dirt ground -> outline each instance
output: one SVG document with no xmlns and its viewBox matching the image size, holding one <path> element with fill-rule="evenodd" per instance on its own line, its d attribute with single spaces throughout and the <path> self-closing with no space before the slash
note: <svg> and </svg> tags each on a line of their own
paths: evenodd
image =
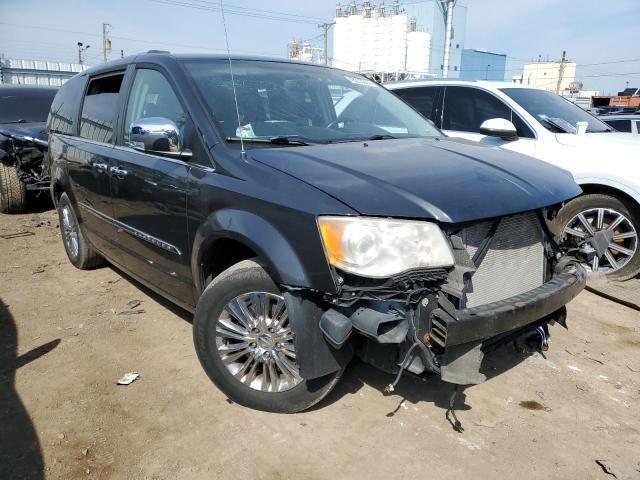
<svg viewBox="0 0 640 480">
<path fill-rule="evenodd" d="M 568 332 L 558 326 L 552 328 L 551 348 L 546 355 L 523 356 L 508 347 L 488 359 L 493 376 L 487 383 L 466 389 L 456 404 L 464 432 L 456 433 L 444 417 L 452 387 L 435 379 L 402 378 L 394 396 L 383 396 L 382 389 L 392 378 L 358 362 L 352 362 L 336 390 L 315 410 L 296 415 L 277 415 L 248 410 L 230 402 L 205 376 L 194 353 L 189 314 L 171 305 L 110 267 L 84 272 L 74 269 L 65 257 L 53 211 L 17 216 L 0 216 L 0 479 L 107 479 L 325 479 L 465 478 L 578 479 L 640 478 L 640 313 L 585 291 L 569 305 Z M 129 386 L 117 386 L 115 381 L 128 371 L 140 372 L 140 378 Z M 31 231 L 32 235 L 7 238 L 1 236 Z"/>
</svg>

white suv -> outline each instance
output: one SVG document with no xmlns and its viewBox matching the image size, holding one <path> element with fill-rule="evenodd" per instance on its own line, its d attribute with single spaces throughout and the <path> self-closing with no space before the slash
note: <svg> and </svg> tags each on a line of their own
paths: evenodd
<svg viewBox="0 0 640 480">
<path fill-rule="evenodd" d="M 565 241 L 571 241 L 588 256 L 591 269 L 618 279 L 630 278 L 640 273 L 640 248 L 638 241 L 640 230 L 640 136 L 616 132 L 606 124 L 567 100 L 550 92 L 517 84 L 501 82 L 443 80 L 394 82 L 385 85 L 434 123 L 449 136 L 462 138 L 523 153 L 548 162 L 570 171 L 583 190 L 583 195 L 564 205 L 558 217 L 561 224 L 558 229 Z"/>
</svg>

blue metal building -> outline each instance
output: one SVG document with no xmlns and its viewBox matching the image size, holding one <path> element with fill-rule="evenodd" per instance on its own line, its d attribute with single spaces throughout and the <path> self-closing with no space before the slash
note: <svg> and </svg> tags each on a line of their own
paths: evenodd
<svg viewBox="0 0 640 480">
<path fill-rule="evenodd" d="M 507 56 L 504 54 L 500 54 L 478 49 L 464 49 L 461 56 L 460 79 L 465 80 L 488 80 L 501 81 L 505 80 Z"/>
</svg>

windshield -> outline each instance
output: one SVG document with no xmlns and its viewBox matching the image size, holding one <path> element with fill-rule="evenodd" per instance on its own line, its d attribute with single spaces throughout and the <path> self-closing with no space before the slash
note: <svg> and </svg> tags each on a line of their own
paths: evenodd
<svg viewBox="0 0 640 480">
<path fill-rule="evenodd" d="M 500 90 L 511 98 L 542 124 L 546 129 L 556 132 L 575 133 L 576 122 L 588 122 L 587 132 L 606 132 L 612 130 L 607 125 L 568 100 L 551 92 L 529 88 L 505 88 Z"/>
<path fill-rule="evenodd" d="M 320 143 L 374 139 L 441 136 L 440 132 L 410 107 L 379 85 L 356 74 L 317 66 L 265 61 L 233 61 L 233 70 L 240 120 L 237 113 L 228 62 L 223 60 L 185 62 L 186 67 L 223 135 L 228 139 L 270 139 L 284 137 Z"/>
<path fill-rule="evenodd" d="M 0 91 L 0 124 L 15 123 L 32 123 L 45 122 L 47 118 L 51 104 L 56 93 L 56 90 L 47 90 L 27 92 L 19 92 L 14 90 L 10 92 L 4 92 Z"/>
</svg>

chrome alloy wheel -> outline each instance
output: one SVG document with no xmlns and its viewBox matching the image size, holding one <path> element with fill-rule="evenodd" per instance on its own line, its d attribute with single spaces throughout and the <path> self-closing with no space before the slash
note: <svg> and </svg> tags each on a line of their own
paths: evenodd
<svg viewBox="0 0 640 480">
<path fill-rule="evenodd" d="M 618 270 L 625 266 L 634 256 L 638 248 L 638 233 L 633 224 L 626 216 L 615 210 L 607 208 L 592 208 L 579 213 L 570 220 L 564 229 L 565 238 L 573 237 L 580 242 L 587 241 L 604 232 L 611 237 L 608 247 L 601 256 L 597 254 L 594 247 L 588 242 L 583 245 L 582 250 L 588 254 L 595 253 L 589 265 L 593 272 L 611 273 Z"/>
<path fill-rule="evenodd" d="M 219 356 L 229 372 L 240 381 L 253 389 L 265 392 L 283 392 L 289 390 L 302 381 L 296 361 L 296 355 L 285 301 L 281 296 L 266 292 L 252 292 L 235 297 L 226 305 L 217 321 L 216 328 L 216 345 Z"/>
<path fill-rule="evenodd" d="M 62 232 L 63 240 L 71 257 L 76 258 L 79 252 L 78 227 L 72 212 L 69 206 L 65 205 L 62 209 Z"/>
</svg>

